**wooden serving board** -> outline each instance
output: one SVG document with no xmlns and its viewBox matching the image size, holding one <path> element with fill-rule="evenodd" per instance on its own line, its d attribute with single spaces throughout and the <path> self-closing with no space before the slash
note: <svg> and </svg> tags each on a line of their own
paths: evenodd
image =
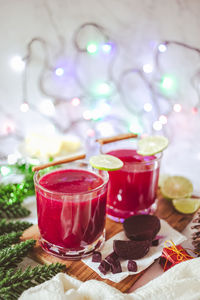
<svg viewBox="0 0 200 300">
<path fill-rule="evenodd" d="M 123 292 L 127 292 L 131 287 L 143 273 L 144 271 L 139 274 L 129 276 L 120 282 L 119 283 L 115 283 L 109 280 L 102 279 L 99 275 L 83 263 L 81 260 L 77 261 L 72 261 L 60 259 L 56 257 L 50 255 L 45 252 L 40 246 L 38 242 L 39 232 L 36 224 L 25 231 L 22 237 L 22 240 L 31 239 L 35 239 L 37 242 L 33 252 L 31 253 L 31 257 L 38 262 L 47 264 L 59 262 L 66 265 L 67 269 L 66 273 L 82 281 L 86 281 L 92 279 L 103 281 L 112 286 L 118 289 Z M 174 210 L 170 201 L 163 199 L 158 190 L 158 205 L 157 210 L 155 213 L 158 217 L 165 220 L 174 228 L 180 232 L 185 228 L 192 219 L 193 215 L 184 215 L 179 213 Z M 106 221 L 106 239 L 110 238 L 114 235 L 122 230 L 122 224 L 117 223 L 108 219 Z"/>
</svg>

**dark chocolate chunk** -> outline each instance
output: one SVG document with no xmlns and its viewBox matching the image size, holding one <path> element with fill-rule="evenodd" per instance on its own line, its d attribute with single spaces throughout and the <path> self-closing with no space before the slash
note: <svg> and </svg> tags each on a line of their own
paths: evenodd
<svg viewBox="0 0 200 300">
<path fill-rule="evenodd" d="M 123 224 L 124 230 L 126 235 L 129 239 L 138 241 L 149 240 L 153 240 L 160 229 L 160 221 L 158 217 L 150 215 L 136 215 L 130 217 L 125 220 Z"/>
<path fill-rule="evenodd" d="M 105 260 L 111 264 L 115 262 L 116 259 L 118 259 L 118 255 L 114 252 L 112 252 L 112 253 L 108 255 L 105 259 Z"/>
<path fill-rule="evenodd" d="M 101 262 L 102 258 L 102 256 L 100 252 L 96 251 L 94 251 L 92 257 L 92 262 Z"/>
<path fill-rule="evenodd" d="M 131 260 L 129 260 L 127 265 L 128 271 L 135 272 L 137 272 L 137 263 L 135 261 Z"/>
<path fill-rule="evenodd" d="M 159 239 L 156 239 L 152 241 L 152 246 L 158 246 L 159 244 Z"/>
<path fill-rule="evenodd" d="M 146 240 L 147 241 L 130 241 L 118 240 L 114 240 L 113 243 L 113 248 L 116 253 L 120 258 L 127 259 L 138 259 L 143 257 L 148 253 L 150 245 L 150 241 Z"/>
<path fill-rule="evenodd" d="M 123 272 L 122 271 L 122 270 L 120 262 L 117 258 L 112 264 L 111 262 L 111 272 L 114 274 Z"/>
<path fill-rule="evenodd" d="M 103 272 L 104 276 L 110 269 L 110 264 L 104 260 L 102 260 L 98 268 L 102 274 Z"/>
</svg>

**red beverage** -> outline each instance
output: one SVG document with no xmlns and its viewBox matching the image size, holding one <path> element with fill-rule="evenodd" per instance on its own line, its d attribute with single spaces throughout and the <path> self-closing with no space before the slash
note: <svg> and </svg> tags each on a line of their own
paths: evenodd
<svg viewBox="0 0 200 300">
<path fill-rule="evenodd" d="M 120 149 L 116 150 L 110 151 L 106 153 L 120 158 L 124 162 L 124 166 L 118 171 L 109 172 L 108 198 L 107 201 L 107 212 L 109 216 L 113 219 L 117 221 L 122 221 L 126 218 L 134 214 L 149 213 L 152 205 L 155 201 L 158 184 L 159 171 L 160 165 L 160 158 L 155 156 L 151 156 L 145 157 L 137 154 L 136 150 L 130 149 Z"/>
<path fill-rule="evenodd" d="M 79 256 L 92 251 L 98 240 L 102 238 L 105 226 L 106 204 L 107 183 L 104 178 L 92 172 L 81 169 L 61 169 L 46 174 L 39 178 L 36 188 L 37 207 L 38 219 L 38 224 L 41 236 L 41 244 L 45 250 L 59 256 L 65 256 L 71 258 Z"/>
</svg>

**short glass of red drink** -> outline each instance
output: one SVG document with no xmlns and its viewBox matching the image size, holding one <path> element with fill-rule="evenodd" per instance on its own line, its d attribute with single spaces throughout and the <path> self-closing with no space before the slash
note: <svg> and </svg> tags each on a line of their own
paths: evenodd
<svg viewBox="0 0 200 300">
<path fill-rule="evenodd" d="M 46 169 L 38 171 L 34 174 L 34 179 L 36 194 L 37 205 L 38 223 L 40 234 L 40 244 L 45 251 L 59 257 L 69 259 L 77 259 L 91 254 L 94 250 L 98 249 L 103 245 L 105 238 L 106 205 L 107 193 L 107 185 L 109 176 L 107 172 L 94 169 L 89 165 L 85 163 L 76 161 L 76 162 L 60 165 L 53 169 Z"/>
<path fill-rule="evenodd" d="M 148 214 L 153 212 L 156 208 L 156 196 L 158 184 L 160 165 L 162 155 L 161 153 L 150 156 L 142 156 L 137 153 L 137 139 L 127 139 L 129 140 L 118 141 L 101 146 L 101 152 L 115 156 L 122 160 L 124 162 L 124 166 L 118 171 L 109 172 L 109 178 L 107 202 L 107 213 L 108 217 L 118 222 L 123 222 L 127 218 L 133 215 L 142 214 Z"/>
</svg>

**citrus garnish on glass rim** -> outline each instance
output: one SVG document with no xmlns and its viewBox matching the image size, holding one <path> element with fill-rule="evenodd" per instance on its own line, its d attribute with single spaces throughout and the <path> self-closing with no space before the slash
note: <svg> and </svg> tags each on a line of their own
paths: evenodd
<svg viewBox="0 0 200 300">
<path fill-rule="evenodd" d="M 148 156 L 156 154 L 163 151 L 163 150 L 167 148 L 168 144 L 169 143 L 167 138 L 166 137 L 157 135 L 158 136 L 148 136 L 141 139 L 138 143 L 138 148 L 137 153 L 144 156 Z"/>
<path fill-rule="evenodd" d="M 105 154 L 99 154 L 101 155 L 92 156 L 89 161 L 90 165 L 95 168 L 98 169 L 106 171 L 113 171 L 121 169 L 123 167 L 123 163 L 121 160 L 114 156 Z"/>
<path fill-rule="evenodd" d="M 169 176 L 169 177 L 165 179 L 161 186 L 161 191 L 162 195 L 166 198 L 172 199 L 187 198 L 191 196 L 193 191 L 193 185 L 190 180 L 182 176 Z"/>
<path fill-rule="evenodd" d="M 199 209 L 200 205 L 200 199 L 194 198 L 182 198 L 180 199 L 174 199 L 173 198 L 172 203 L 174 207 L 178 212 L 186 214 L 190 214 L 195 212 Z"/>
</svg>

